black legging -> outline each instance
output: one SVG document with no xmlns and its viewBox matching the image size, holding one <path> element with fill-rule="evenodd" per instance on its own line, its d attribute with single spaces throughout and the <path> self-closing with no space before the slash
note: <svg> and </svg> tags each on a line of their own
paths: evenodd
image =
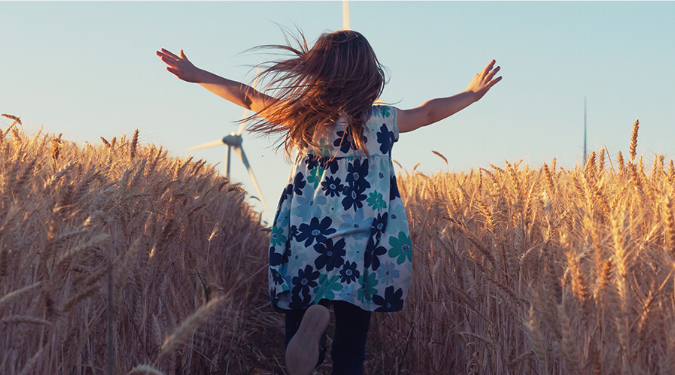
<svg viewBox="0 0 675 375">
<path fill-rule="evenodd" d="M 365 358 L 365 348 L 370 320 L 371 312 L 363 310 L 353 304 L 341 301 L 333 301 L 335 317 L 335 330 L 331 354 L 333 365 L 332 375 L 362 375 Z M 286 346 L 297 331 L 306 310 L 287 310 L 285 322 L 286 330 Z M 322 363 L 325 355 L 325 336 L 322 340 L 322 347 L 318 364 Z"/>
</svg>

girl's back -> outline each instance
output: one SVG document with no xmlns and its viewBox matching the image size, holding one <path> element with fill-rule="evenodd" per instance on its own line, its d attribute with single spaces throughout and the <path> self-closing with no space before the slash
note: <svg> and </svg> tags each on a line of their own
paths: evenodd
<svg viewBox="0 0 675 375">
<path fill-rule="evenodd" d="M 475 76 L 465 91 L 449 97 L 433 99 L 416 108 L 406 110 L 372 105 L 382 92 L 385 80 L 383 70 L 367 40 L 358 32 L 343 30 L 338 32 L 322 34 L 310 50 L 303 36 L 297 39 L 299 47 L 271 46 L 291 53 L 294 57 L 271 64 L 261 75 L 271 79 L 266 93 L 195 67 L 182 51 L 177 55 L 163 49 L 157 53 L 167 65 L 167 70 L 186 81 L 198 83 L 212 92 L 238 105 L 254 111 L 258 121 L 248 129 L 265 133 L 281 132 L 287 156 L 296 148 L 298 152 L 287 186 L 283 190 L 273 224 L 269 255 L 270 296 L 274 307 L 285 312 L 287 369 L 291 375 L 308 375 L 322 358 L 329 315 L 321 301 L 334 301 L 335 331 L 332 345 L 333 375 L 362 375 L 370 311 L 397 311 L 403 308 L 412 271 L 412 250 L 405 210 L 399 195 L 391 157 L 391 150 L 399 135 L 439 121 L 463 109 L 482 98 L 502 77 L 494 78 L 499 69 L 493 60 Z"/>
<path fill-rule="evenodd" d="M 270 292 L 274 306 L 283 309 L 307 308 L 323 299 L 347 301 L 367 311 L 397 311 L 402 309 L 412 269 L 411 245 L 405 211 L 398 192 L 391 156 L 392 145 L 398 140 L 397 108 L 385 106 L 373 106 L 362 132 L 366 154 L 357 148 L 352 138 L 344 135 L 347 127 L 345 121 L 339 121 L 314 139 L 316 147 L 300 149 L 286 187 L 283 191 L 273 225 L 270 252 Z"/>
</svg>

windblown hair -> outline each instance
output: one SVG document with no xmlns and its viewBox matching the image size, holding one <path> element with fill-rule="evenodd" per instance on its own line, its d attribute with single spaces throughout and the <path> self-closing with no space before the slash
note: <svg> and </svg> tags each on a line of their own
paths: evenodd
<svg viewBox="0 0 675 375">
<path fill-rule="evenodd" d="M 259 113 L 250 117 L 255 121 L 250 125 L 248 130 L 265 134 L 279 132 L 283 134 L 280 140 L 285 146 L 285 154 L 289 159 L 294 148 L 302 149 L 311 148 L 318 151 L 317 138 L 339 119 L 347 120 L 347 129 L 341 141 L 348 142 L 352 139 L 355 147 L 368 155 L 363 136 L 363 128 L 371 112 L 373 104 L 383 91 L 385 80 L 383 68 L 378 61 L 370 44 L 362 34 L 348 29 L 334 32 L 322 34 L 311 49 L 301 31 L 297 37 L 293 37 L 296 47 L 289 41 L 288 33 L 284 32 L 287 45 L 267 45 L 256 47 L 275 49 L 291 53 L 294 57 L 280 61 L 265 62 L 266 67 L 259 75 L 260 82 L 268 81 L 265 92 L 277 100 Z"/>
</svg>

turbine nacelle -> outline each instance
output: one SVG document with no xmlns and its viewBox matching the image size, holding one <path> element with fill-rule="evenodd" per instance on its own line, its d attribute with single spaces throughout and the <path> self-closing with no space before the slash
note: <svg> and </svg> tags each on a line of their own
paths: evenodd
<svg viewBox="0 0 675 375">
<path fill-rule="evenodd" d="M 241 135 L 234 133 L 232 133 L 222 138 L 222 143 L 231 146 L 240 147 L 243 141 Z"/>
</svg>

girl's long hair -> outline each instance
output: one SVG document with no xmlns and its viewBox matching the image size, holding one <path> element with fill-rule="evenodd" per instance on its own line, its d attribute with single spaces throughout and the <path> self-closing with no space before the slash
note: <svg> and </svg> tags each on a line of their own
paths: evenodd
<svg viewBox="0 0 675 375">
<path fill-rule="evenodd" d="M 286 45 L 265 45 L 254 48 L 268 48 L 290 53 L 292 57 L 284 60 L 265 62 L 263 71 L 258 76 L 260 82 L 268 82 L 264 92 L 278 100 L 247 120 L 254 120 L 247 130 L 264 134 L 283 133 L 279 140 L 285 147 L 285 155 L 289 161 L 293 148 L 304 149 L 311 147 L 316 151 L 320 147 L 316 143 L 317 138 L 341 117 L 347 120 L 347 129 L 341 142 L 348 142 L 351 135 L 356 148 L 368 154 L 363 136 L 363 128 L 371 113 L 373 103 L 382 93 L 385 82 L 384 71 L 369 43 L 363 35 L 355 31 L 345 30 L 322 34 L 310 50 L 302 31 L 298 30 L 298 36 L 291 36 L 297 47 L 289 41 L 289 32 L 284 31 Z"/>
</svg>

